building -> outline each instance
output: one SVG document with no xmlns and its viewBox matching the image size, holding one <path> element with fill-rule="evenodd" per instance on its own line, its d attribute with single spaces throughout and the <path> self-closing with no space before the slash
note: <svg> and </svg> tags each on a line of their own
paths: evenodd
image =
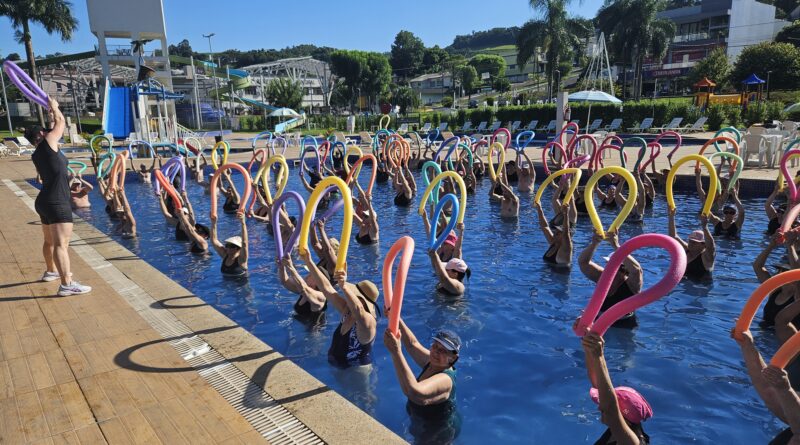
<svg viewBox="0 0 800 445">
<path fill-rule="evenodd" d="M 496 47 L 480 50 L 480 54 L 487 54 L 498 55 L 504 59 L 506 66 L 505 76 L 510 82 L 515 83 L 524 82 L 528 80 L 532 74 L 544 72 L 546 62 L 538 50 L 534 57 L 523 66 L 519 66 L 517 62 L 518 51 L 515 45 L 504 45 Z"/>
<path fill-rule="evenodd" d="M 421 75 L 410 80 L 410 86 L 415 93 L 420 97 L 420 103 L 423 105 L 430 105 L 436 103 L 440 103 L 444 97 L 452 95 L 453 81 L 452 75 L 448 72 L 441 72 Z"/>
<path fill-rule="evenodd" d="M 745 47 L 767 41 L 771 41 L 779 31 L 791 23 L 776 18 L 776 7 L 753 0 L 704 0 L 697 5 L 667 10 L 659 13 L 658 17 L 672 20 L 676 25 L 676 33 L 669 47 L 666 57 L 661 61 L 650 61 L 644 68 L 644 81 L 652 84 L 657 82 L 663 87 L 668 87 L 673 81 L 686 75 L 696 62 L 704 58 L 714 49 L 720 47 L 725 49 L 730 61 L 734 62 Z"/>
<path fill-rule="evenodd" d="M 266 88 L 272 80 L 279 78 L 288 78 L 301 83 L 303 90 L 303 96 L 302 107 L 317 110 L 327 109 L 332 89 L 335 83 L 335 78 L 332 74 L 328 63 L 308 57 L 300 57 L 279 60 L 272 62 L 248 66 L 241 69 L 249 74 L 251 85 L 243 90 L 240 95 L 248 99 L 266 102 Z"/>
</svg>

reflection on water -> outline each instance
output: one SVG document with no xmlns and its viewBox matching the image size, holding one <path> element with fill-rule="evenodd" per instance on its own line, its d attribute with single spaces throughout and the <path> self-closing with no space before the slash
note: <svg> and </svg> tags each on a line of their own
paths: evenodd
<svg viewBox="0 0 800 445">
<path fill-rule="evenodd" d="M 458 368 L 458 412 L 463 421 L 457 443 L 590 443 L 606 429 L 598 422 L 597 408 L 589 398 L 582 350 L 570 327 L 588 301 L 595 286 L 577 269 L 555 270 L 541 261 L 547 244 L 538 226 L 530 195 L 521 197 L 519 220 L 509 222 L 499 218 L 499 206 L 488 203 L 485 179 L 475 195 L 468 196 L 464 253 L 473 273 L 462 298 L 439 295 L 426 253 L 423 226 L 415 208 L 396 208 L 389 184 L 375 184 L 374 203 L 381 227 L 379 244 L 367 247 L 352 242 L 348 256 L 349 280 L 373 279 L 379 287 L 383 256 L 395 240 L 407 234 L 415 238 L 417 246 L 408 277 L 402 316 L 424 345 L 439 328 L 454 329 L 464 341 Z M 636 387 L 647 397 L 656 414 L 645 426 L 655 443 L 711 442 L 767 443 L 783 426 L 767 412 L 749 383 L 737 347 L 728 334 L 734 320 L 756 283 L 750 264 L 763 246 L 765 223 L 762 199 L 745 202 L 748 212 L 741 242 L 720 241 L 713 281 L 701 283 L 683 280 L 670 295 L 637 312 L 639 327 L 632 331 L 611 328 L 605 339 L 614 384 Z M 141 238 L 127 241 L 114 234 L 113 238 L 288 357 L 405 438 L 413 441 L 418 425 L 412 425 L 390 359 L 379 339 L 386 322 L 381 318 L 371 371 L 363 374 L 338 371 L 327 363 L 327 352 L 338 315 L 331 307 L 326 319 L 312 324 L 293 317 L 295 295 L 283 290 L 277 281 L 273 240 L 261 223 L 248 221 L 251 242 L 248 279 L 223 280 L 218 255 L 192 256 L 188 244 L 174 241 L 174 229 L 166 225 L 151 190 L 132 176 L 126 189 L 137 220 Z M 624 224 L 619 238 L 623 241 L 644 231 L 666 232 L 666 204 L 660 195 L 643 225 Z M 658 281 L 669 262 L 665 253 L 656 249 L 642 249 L 634 254 L 644 268 L 645 287 Z M 684 236 L 697 227 L 696 213 L 701 204 L 694 196 L 679 197 L 679 232 Z M 97 193 L 90 194 L 93 208 L 80 214 L 105 233 L 112 233 L 113 225 L 103 211 L 104 204 Z M 193 183 L 187 188 L 200 222 L 208 224 L 209 198 Z M 576 224 L 574 262 L 590 238 L 592 229 L 587 218 L 581 217 Z M 230 215 L 220 215 L 220 237 L 238 232 L 238 222 Z M 767 357 L 777 348 L 773 338 L 753 331 Z M 331 235 L 339 237 L 340 219 L 334 216 L 328 224 Z M 597 262 L 612 251 L 605 242 L 594 256 Z M 297 175 L 291 174 L 288 190 L 302 190 Z M 616 212 L 600 209 L 601 219 L 608 224 Z"/>
</svg>

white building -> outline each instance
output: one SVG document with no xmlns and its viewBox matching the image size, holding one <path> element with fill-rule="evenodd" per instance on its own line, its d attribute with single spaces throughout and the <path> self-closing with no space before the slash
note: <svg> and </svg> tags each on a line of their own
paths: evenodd
<svg viewBox="0 0 800 445">
<path fill-rule="evenodd" d="M 302 108 L 322 109 L 329 106 L 329 100 L 335 80 L 328 63 L 308 57 L 299 57 L 279 60 L 272 62 L 248 66 L 241 69 L 248 73 L 252 84 L 237 94 L 250 100 L 264 101 L 266 97 L 266 89 L 271 81 L 278 78 L 287 78 L 300 83 L 303 89 L 303 95 Z"/>
<path fill-rule="evenodd" d="M 420 103 L 423 105 L 430 105 L 436 103 L 440 103 L 445 96 L 452 96 L 451 90 L 453 87 L 453 78 L 449 72 L 439 73 L 425 74 L 417 77 L 410 80 L 410 86 L 415 93 L 420 97 Z"/>
</svg>

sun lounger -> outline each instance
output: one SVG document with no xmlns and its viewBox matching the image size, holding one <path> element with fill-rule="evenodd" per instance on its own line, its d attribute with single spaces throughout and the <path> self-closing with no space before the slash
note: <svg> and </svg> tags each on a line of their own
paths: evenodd
<svg viewBox="0 0 800 445">
<path fill-rule="evenodd" d="M 621 126 L 622 122 L 622 118 L 614 118 L 611 123 L 603 128 L 604 131 L 609 132 L 614 132 L 618 130 Z"/>
<path fill-rule="evenodd" d="M 630 127 L 629 130 L 631 132 L 643 132 L 651 128 L 653 123 L 654 118 L 646 118 L 642 120 L 642 121 L 638 126 L 634 127 Z"/>
<path fill-rule="evenodd" d="M 670 130 L 674 131 L 681 129 L 680 125 L 683 119 L 682 117 L 676 117 L 671 120 L 668 124 L 662 127 L 654 127 L 649 130 L 655 132 L 660 132 Z"/>
</svg>

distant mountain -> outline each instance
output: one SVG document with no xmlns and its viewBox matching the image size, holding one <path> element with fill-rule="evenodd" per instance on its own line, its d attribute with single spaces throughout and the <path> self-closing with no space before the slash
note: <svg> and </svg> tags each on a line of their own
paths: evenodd
<svg viewBox="0 0 800 445">
<path fill-rule="evenodd" d="M 506 45 L 514 45 L 520 29 L 519 27 L 513 27 L 507 28 L 499 27 L 484 31 L 474 31 L 468 35 L 457 35 L 451 45 L 445 48 L 448 52 L 455 53 L 470 53 L 482 49 Z"/>
</svg>

